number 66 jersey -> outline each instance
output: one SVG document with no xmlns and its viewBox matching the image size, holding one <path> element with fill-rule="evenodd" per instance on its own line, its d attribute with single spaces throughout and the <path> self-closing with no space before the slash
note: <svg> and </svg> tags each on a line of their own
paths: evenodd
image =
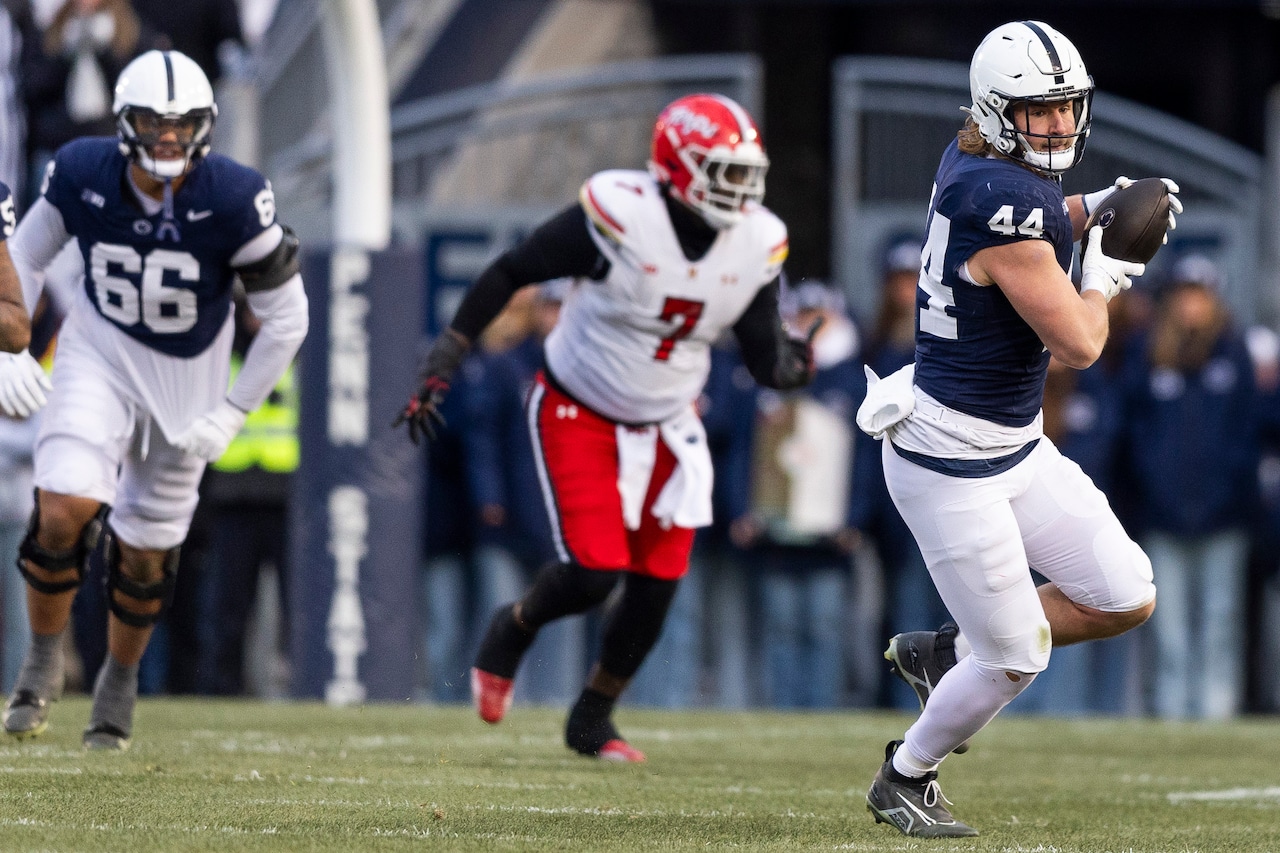
<svg viewBox="0 0 1280 853">
<path fill-rule="evenodd" d="M 131 181 L 128 162 L 113 137 L 79 139 L 62 147 L 46 172 L 42 195 L 23 220 L 11 245 L 29 310 L 33 309 L 43 283 L 43 271 L 69 238 L 75 238 L 84 264 L 83 288 L 76 288 L 59 340 L 92 347 L 116 389 L 142 404 L 170 438 L 220 402 L 226 394 L 231 334 L 232 285 L 237 269 L 267 257 L 281 242 L 284 230 L 275 222 L 275 205 L 270 186 L 258 172 L 217 154 L 206 156 L 187 174 L 179 190 L 164 203 L 145 196 Z"/>
<path fill-rule="evenodd" d="M 787 254 L 787 231 L 782 221 L 761 205 L 749 203 L 740 222 L 720 231 L 704 256 L 692 262 L 685 257 L 667 212 L 661 190 L 649 173 L 612 169 L 595 175 L 582 186 L 579 202 L 587 214 L 590 236 L 611 267 L 603 281 L 580 284 L 565 304 L 557 325 L 547 340 L 547 362 L 552 374 L 573 397 L 607 418 L 622 423 L 657 423 L 675 416 L 696 399 L 709 373 L 711 344 L 740 318 L 760 290 L 778 276 Z"/>
</svg>

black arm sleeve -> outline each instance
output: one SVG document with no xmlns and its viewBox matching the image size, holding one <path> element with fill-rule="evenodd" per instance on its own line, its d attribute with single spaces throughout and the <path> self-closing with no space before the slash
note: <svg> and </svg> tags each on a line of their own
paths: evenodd
<svg viewBox="0 0 1280 853">
<path fill-rule="evenodd" d="M 281 241 L 274 250 L 265 257 L 255 262 L 235 268 L 247 293 L 273 289 L 282 285 L 300 271 L 300 264 L 298 256 L 300 244 L 295 232 L 288 226 L 281 223 L 283 233 Z"/>
<path fill-rule="evenodd" d="M 739 343 L 743 361 L 756 382 L 765 387 L 776 388 L 775 371 L 780 361 L 788 351 L 786 343 L 787 334 L 782 325 L 778 307 L 779 279 L 775 280 L 759 291 L 754 299 L 732 328 Z"/>
<path fill-rule="evenodd" d="M 523 286 L 563 277 L 584 277 L 599 280 L 608 272 L 608 263 L 590 236 L 588 219 L 581 206 L 575 203 L 539 226 L 525 239 L 501 255 L 484 270 L 467 292 L 451 324 L 452 328 L 473 342 L 500 312 L 515 292 Z"/>
</svg>

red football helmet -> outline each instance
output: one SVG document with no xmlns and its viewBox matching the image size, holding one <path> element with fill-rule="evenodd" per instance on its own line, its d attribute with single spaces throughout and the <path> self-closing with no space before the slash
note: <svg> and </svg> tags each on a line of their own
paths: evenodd
<svg viewBox="0 0 1280 853">
<path fill-rule="evenodd" d="M 680 98 L 666 107 L 657 119 L 654 129 L 649 169 L 658 182 L 669 186 L 671 193 L 696 211 L 712 226 L 719 229 L 730 227 L 742 218 L 744 206 L 749 202 L 759 202 L 764 196 L 764 179 L 769 163 L 761 144 L 759 132 L 753 120 L 739 104 L 722 95 L 698 94 Z"/>
</svg>

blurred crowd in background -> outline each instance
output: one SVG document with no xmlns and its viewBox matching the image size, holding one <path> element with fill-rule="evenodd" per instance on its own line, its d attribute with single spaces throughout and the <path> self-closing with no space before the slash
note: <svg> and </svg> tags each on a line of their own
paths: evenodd
<svg viewBox="0 0 1280 853">
<path fill-rule="evenodd" d="M 876 317 L 851 317 L 838 282 L 796 281 L 783 292 L 783 313 L 796 330 L 826 320 L 815 342 L 819 377 L 804 391 L 784 394 L 757 388 L 729 341 L 717 351 L 700 405 L 716 464 L 715 525 L 698 533 L 693 564 L 668 618 L 663 637 L 624 700 L 635 704 L 740 708 L 915 707 L 916 699 L 880 658 L 888 637 L 900 631 L 935 628 L 947 618 L 914 543 L 887 494 L 880 468 L 881 446 L 857 429 L 852 418 L 866 390 L 865 363 L 883 377 L 912 359 L 920 240 L 903 234 L 867 263 L 878 264 L 883 288 Z M 1280 708 L 1280 338 L 1269 328 L 1237 325 L 1222 298 L 1222 274 L 1203 256 L 1187 255 L 1161 281 L 1146 281 L 1112 301 L 1112 337 L 1102 358 L 1085 372 L 1052 366 L 1044 409 L 1045 433 L 1101 487 L 1153 561 L 1160 598 L 1151 623 L 1119 639 L 1064 649 L 1012 708 L 1056 714 L 1104 713 L 1213 718 Z M 467 701 L 467 670 L 489 613 L 517 596 L 553 552 L 522 404 L 559 308 L 579 284 L 563 279 L 521 292 L 468 360 L 444 406 L 448 427 L 424 453 L 427 476 L 421 580 L 420 700 Z M 203 483 L 201 506 L 184 550 L 176 601 L 143 663 L 142 692 L 281 697 L 288 693 L 286 524 L 289 474 L 297 467 L 296 395 L 289 376 Z M 255 5 L 234 0 L 3 0 L 0 4 L 0 176 L 25 203 L 38 194 L 44 166 L 59 146 L 83 134 L 114 134 L 110 89 L 120 68 L 145 49 L 171 46 L 192 56 L 215 82 L 244 56 L 243 15 Z M 27 640 L 22 579 L 11 565 L 31 511 L 31 422 L 0 422 L 0 568 L 3 622 L 0 690 L 9 691 Z M 561 621 L 541 632 L 516 685 L 523 701 L 564 704 L 578 693 L 599 625 L 580 617 Z M 76 637 L 102 637 L 102 594 L 78 596 Z M 59 309 L 56 299 L 38 307 L 39 344 L 53 346 Z M 105 650 L 80 642 L 80 677 L 96 670 Z M 239 347 L 252 338 L 253 317 L 238 309 Z M 70 254 L 65 279 L 74 285 L 78 255 Z"/>
</svg>

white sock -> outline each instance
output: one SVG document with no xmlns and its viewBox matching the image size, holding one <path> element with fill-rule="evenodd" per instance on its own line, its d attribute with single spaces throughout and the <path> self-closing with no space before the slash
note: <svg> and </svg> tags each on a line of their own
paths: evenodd
<svg viewBox="0 0 1280 853">
<path fill-rule="evenodd" d="M 892 766 L 899 773 L 912 778 L 919 778 L 937 768 L 937 763 L 931 764 L 917 759 L 904 744 L 895 751 L 892 760 Z"/>
<path fill-rule="evenodd" d="M 1005 706 L 1034 680 L 1035 674 L 1017 673 L 1018 681 L 1012 680 L 1005 669 L 991 669 L 978 665 L 970 654 L 963 658 L 939 682 L 920 717 L 906 732 L 904 746 L 895 753 L 895 768 L 909 775 L 921 775 L 921 772 L 907 773 L 908 758 L 903 756 L 903 765 L 897 764 L 897 757 L 907 751 L 926 772 L 937 766 L 953 749 L 978 732 Z"/>
</svg>

